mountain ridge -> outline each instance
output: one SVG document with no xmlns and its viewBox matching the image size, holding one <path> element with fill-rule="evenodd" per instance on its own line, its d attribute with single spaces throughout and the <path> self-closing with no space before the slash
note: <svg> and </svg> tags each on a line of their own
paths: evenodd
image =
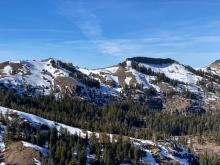
<svg viewBox="0 0 220 165">
<path fill-rule="evenodd" d="M 131 98 L 136 101 L 140 101 L 146 103 L 153 102 L 154 104 L 156 100 L 160 110 L 170 106 L 166 105 L 167 95 L 171 95 L 179 101 L 183 99 L 188 102 L 187 99 L 204 104 L 200 108 L 207 111 L 209 110 L 208 106 L 214 101 L 216 105 L 220 96 L 220 80 L 218 75 L 211 73 L 207 68 L 198 70 L 180 63 L 169 58 L 164 59 L 160 58 L 138 57 L 131 58 L 127 58 L 124 62 L 109 67 L 96 69 L 85 69 L 51 58 L 39 61 L 34 60 L 20 61 L 7 61 L 0 64 L 0 84 L 3 86 L 22 94 L 26 94 L 35 96 L 40 95 L 48 95 L 52 93 L 59 97 L 66 93 L 74 97 L 78 97 L 82 99 L 93 103 L 99 105 L 107 104 L 112 102 L 116 102 L 124 99 Z M 191 103 L 184 103 L 184 109 L 191 105 Z M 215 110 L 219 108 L 214 108 Z"/>
<path fill-rule="evenodd" d="M 142 57 L 141 56 L 137 57 L 127 58 L 126 61 L 134 61 L 142 63 L 151 64 L 171 64 L 176 62 L 178 62 L 170 58 L 158 58 Z"/>
</svg>

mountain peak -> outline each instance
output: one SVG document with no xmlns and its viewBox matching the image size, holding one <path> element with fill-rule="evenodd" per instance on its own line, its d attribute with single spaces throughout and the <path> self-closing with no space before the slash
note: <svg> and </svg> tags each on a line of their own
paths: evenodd
<svg viewBox="0 0 220 165">
<path fill-rule="evenodd" d="M 220 65 L 220 59 L 215 61 L 211 64 L 216 64 Z"/>
<path fill-rule="evenodd" d="M 176 63 L 176 61 L 172 59 L 168 58 L 159 58 L 143 57 L 134 57 L 130 58 L 127 58 L 126 61 L 132 61 L 148 64 L 171 64 Z"/>
<path fill-rule="evenodd" d="M 49 63 L 57 61 L 57 59 L 51 57 L 43 60 L 40 61 L 43 62 L 49 62 Z"/>
<path fill-rule="evenodd" d="M 210 65 L 210 66 L 212 69 L 219 70 L 220 72 L 220 60 L 217 60 Z"/>
</svg>

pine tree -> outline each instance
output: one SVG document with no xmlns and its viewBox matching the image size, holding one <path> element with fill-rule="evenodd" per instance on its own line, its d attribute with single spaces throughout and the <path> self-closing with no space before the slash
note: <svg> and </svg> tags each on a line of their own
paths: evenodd
<svg viewBox="0 0 220 165">
<path fill-rule="evenodd" d="M 40 146 L 42 145 L 41 142 L 41 137 L 40 130 L 40 126 L 37 127 L 36 138 L 36 144 Z"/>
<path fill-rule="evenodd" d="M 140 157 L 140 153 L 138 148 L 135 147 L 134 152 L 135 161 L 138 162 Z"/>
<path fill-rule="evenodd" d="M 67 152 L 66 149 L 66 145 L 63 143 L 61 143 L 61 154 L 60 161 L 60 165 L 65 164 L 66 156 Z"/>
<path fill-rule="evenodd" d="M 49 157 L 48 161 L 48 165 L 54 165 L 54 161 L 52 157 Z"/>
<path fill-rule="evenodd" d="M 106 148 L 105 148 L 103 156 L 103 160 L 105 165 L 112 165 L 113 163 L 113 159 L 112 161 L 113 158 L 111 154 L 110 149 Z"/>
<path fill-rule="evenodd" d="M 84 148 L 82 148 L 82 149 L 78 151 L 78 159 L 80 163 L 80 165 L 86 165 L 86 152 Z"/>
<path fill-rule="evenodd" d="M 46 161 L 43 157 L 42 163 L 40 164 L 44 165 L 47 165 Z"/>
</svg>

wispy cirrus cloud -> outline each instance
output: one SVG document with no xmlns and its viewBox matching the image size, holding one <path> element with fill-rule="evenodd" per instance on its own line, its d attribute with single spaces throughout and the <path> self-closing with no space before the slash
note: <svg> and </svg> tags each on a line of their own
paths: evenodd
<svg viewBox="0 0 220 165">
<path fill-rule="evenodd" d="M 122 47 L 116 42 L 109 40 L 104 36 L 103 29 L 101 24 L 101 20 L 98 17 L 92 10 L 87 8 L 82 1 L 76 1 L 66 0 L 61 2 L 62 5 L 57 5 L 58 11 L 58 13 L 65 17 L 70 21 L 74 23 L 80 30 L 83 35 L 88 39 L 90 40 L 92 44 L 99 48 L 102 53 L 104 54 L 115 55 L 118 53 L 122 52 Z"/>
<path fill-rule="evenodd" d="M 175 51 L 185 48 L 187 49 L 191 47 L 196 46 L 199 44 L 213 44 L 215 45 L 220 44 L 219 38 L 220 37 L 212 34 L 206 34 L 202 35 L 197 33 L 198 29 L 207 31 L 207 29 L 211 29 L 216 28 L 220 26 L 219 22 L 211 22 L 201 25 L 197 23 L 201 20 L 189 20 L 178 25 L 173 24 L 173 29 L 169 30 L 164 29 L 160 29 L 155 33 L 148 35 L 149 36 L 143 35 L 138 38 L 134 37 L 130 38 L 121 38 L 111 39 L 107 38 L 104 34 L 104 30 L 102 26 L 102 21 L 98 15 L 92 9 L 88 7 L 88 3 L 86 1 L 76 0 L 62 0 L 57 4 L 58 13 L 73 23 L 78 27 L 86 39 L 83 42 L 87 44 L 92 44 L 98 48 L 101 53 L 110 55 L 123 56 L 123 54 L 130 54 L 131 50 L 133 55 L 134 53 L 144 51 L 141 53 L 147 52 L 147 49 L 152 50 L 161 49 L 162 52 L 166 50 L 163 48 L 168 48 L 169 52 L 176 50 Z M 160 2 L 160 3 L 169 4 L 186 4 L 190 3 L 197 4 L 199 1 L 191 1 L 187 0 L 179 1 L 167 1 L 169 0 Z M 148 32 L 144 31 L 138 34 L 145 34 Z M 214 4 L 219 2 L 210 2 L 210 4 Z M 201 3 L 203 4 L 206 2 L 202 1 Z M 156 53 L 159 51 L 155 51 L 155 55 Z M 88 39 L 90 41 L 85 41 Z"/>
</svg>

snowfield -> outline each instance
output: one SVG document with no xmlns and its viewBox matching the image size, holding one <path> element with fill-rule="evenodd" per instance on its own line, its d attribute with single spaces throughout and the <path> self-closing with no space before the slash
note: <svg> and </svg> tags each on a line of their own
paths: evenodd
<svg viewBox="0 0 220 165">
<path fill-rule="evenodd" d="M 197 81 L 201 80 L 203 78 L 195 75 L 190 72 L 182 65 L 177 63 L 172 63 L 174 64 L 163 64 L 159 65 L 147 64 L 140 64 L 138 65 L 143 66 L 147 68 L 151 68 L 152 70 L 153 71 L 159 73 L 163 73 L 168 77 L 172 79 L 174 79 L 185 83 L 191 85 L 196 85 Z"/>
<path fill-rule="evenodd" d="M 22 141 L 23 146 L 25 147 L 32 148 L 37 151 L 38 151 L 45 156 L 49 155 L 48 154 L 48 150 L 44 148 L 37 145 L 34 145 L 34 144 Z"/>
<path fill-rule="evenodd" d="M 36 164 L 37 165 L 41 165 L 41 162 L 35 158 L 34 159 L 34 160 Z"/>
</svg>

